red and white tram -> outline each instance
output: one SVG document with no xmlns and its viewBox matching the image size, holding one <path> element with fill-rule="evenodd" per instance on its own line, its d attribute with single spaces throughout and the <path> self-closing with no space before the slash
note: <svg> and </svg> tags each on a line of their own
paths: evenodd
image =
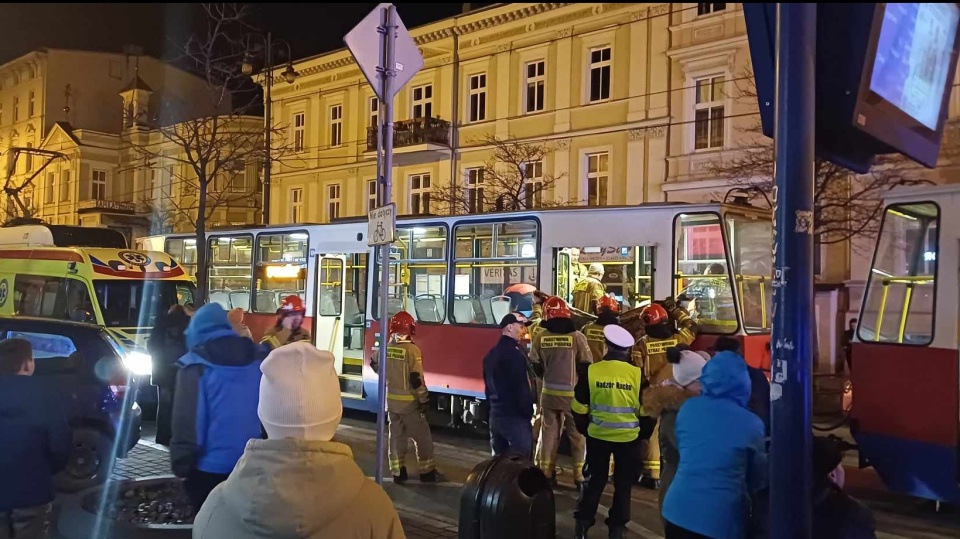
<svg viewBox="0 0 960 539">
<path fill-rule="evenodd" d="M 397 240 L 391 251 L 388 309 L 391 315 L 405 309 L 418 321 L 416 341 L 424 352 L 425 376 L 435 407 L 449 424 L 471 424 L 477 419 L 483 398 L 482 358 L 499 337 L 497 322 L 515 306 L 504 293 L 512 284 L 524 282 L 569 299 L 574 278 L 572 264 L 602 263 L 606 288 L 629 308 L 671 295 L 682 297 L 702 328 L 696 347 L 707 348 L 720 334 L 742 338 L 749 363 L 769 369 L 770 314 L 772 262 L 772 222 L 769 213 L 744 204 L 677 204 L 598 208 L 565 208 L 465 216 L 400 218 L 397 223 Z M 230 308 L 241 307 L 248 311 L 246 321 L 257 336 L 273 322 L 280 298 L 296 293 L 305 300 L 316 346 L 335 353 L 345 407 L 375 411 L 377 379 L 368 362 L 378 344 L 379 272 L 366 238 L 366 220 L 357 219 L 319 225 L 273 226 L 211 231 L 207 238 L 208 299 Z M 196 271 L 196 242 L 188 234 L 142 238 L 141 246 L 168 252 L 190 271 Z"/>
</svg>

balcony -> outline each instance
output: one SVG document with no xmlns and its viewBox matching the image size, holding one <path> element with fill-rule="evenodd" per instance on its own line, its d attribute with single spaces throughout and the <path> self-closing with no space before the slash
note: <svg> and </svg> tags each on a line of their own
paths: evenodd
<svg viewBox="0 0 960 539">
<path fill-rule="evenodd" d="M 77 213 L 86 213 L 97 212 L 118 214 L 127 215 L 135 215 L 137 212 L 137 204 L 130 202 L 126 202 L 106 200 L 98 200 L 94 199 L 77 202 Z"/>
<path fill-rule="evenodd" d="M 419 118 L 415 119 L 394 122 L 394 145 L 395 153 L 409 153 L 423 151 L 436 151 L 444 149 L 449 149 L 451 129 L 450 122 L 437 118 Z M 367 152 L 375 152 L 377 147 L 377 138 L 376 127 L 369 127 L 367 133 Z"/>
</svg>

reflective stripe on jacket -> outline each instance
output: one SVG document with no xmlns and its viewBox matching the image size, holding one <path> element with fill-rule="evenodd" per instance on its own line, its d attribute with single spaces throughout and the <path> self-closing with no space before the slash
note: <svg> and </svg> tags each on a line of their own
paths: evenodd
<svg viewBox="0 0 960 539">
<path fill-rule="evenodd" d="M 572 412 L 583 415 L 589 414 L 590 418 L 587 434 L 592 438 L 612 442 L 632 442 L 638 438 L 640 430 L 640 416 L 641 412 L 640 395 L 642 379 L 640 369 L 625 361 L 605 360 L 588 367 L 587 384 L 589 388 L 589 404 L 581 402 L 579 398 L 572 402 Z"/>
<path fill-rule="evenodd" d="M 422 358 L 420 348 L 412 342 L 402 341 L 387 345 L 387 411 L 397 413 L 406 413 L 418 410 L 418 403 L 427 402 L 429 397 L 423 376 Z M 411 373 L 418 373 L 421 381 L 420 387 L 415 389 L 411 384 Z"/>
</svg>

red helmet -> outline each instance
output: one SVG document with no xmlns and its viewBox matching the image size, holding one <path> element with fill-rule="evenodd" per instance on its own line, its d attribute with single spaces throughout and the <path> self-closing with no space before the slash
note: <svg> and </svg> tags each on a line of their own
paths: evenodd
<svg viewBox="0 0 960 539">
<path fill-rule="evenodd" d="M 306 310 L 302 300 L 298 295 L 290 295 L 283 298 L 279 310 L 278 308 L 278 314 L 298 313 L 304 313 Z"/>
<path fill-rule="evenodd" d="M 411 336 L 415 335 L 416 327 L 416 322 L 410 314 L 404 310 L 394 315 L 390 320 L 389 332 L 392 336 L 394 334 L 407 335 Z"/>
<path fill-rule="evenodd" d="M 571 314 L 569 308 L 562 298 L 555 296 L 551 296 L 543 301 L 543 311 L 545 320 L 549 320 L 557 318 L 570 318 Z"/>
<path fill-rule="evenodd" d="M 595 312 L 598 316 L 602 311 L 608 311 L 615 314 L 619 314 L 619 303 L 613 298 L 607 295 L 603 295 L 598 301 L 595 308 Z"/>
<path fill-rule="evenodd" d="M 656 325 L 665 323 L 669 320 L 669 316 L 665 308 L 658 304 L 654 303 L 643 308 L 640 315 L 642 322 L 646 325 Z"/>
</svg>

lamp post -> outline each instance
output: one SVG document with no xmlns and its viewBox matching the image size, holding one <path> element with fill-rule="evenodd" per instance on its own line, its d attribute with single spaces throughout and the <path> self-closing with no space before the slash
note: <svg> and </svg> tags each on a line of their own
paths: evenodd
<svg viewBox="0 0 960 539">
<path fill-rule="evenodd" d="M 269 224 L 271 197 L 271 153 L 272 115 L 271 88 L 273 84 L 273 45 L 282 45 L 286 47 L 287 55 L 287 66 L 282 75 L 287 84 L 292 84 L 299 74 L 292 66 L 292 53 L 289 43 L 282 41 L 278 43 L 273 42 L 271 32 L 265 34 L 253 34 L 249 36 L 262 39 L 264 65 L 261 72 L 264 77 L 263 83 L 265 95 L 264 128 L 264 139 L 265 151 L 262 200 L 262 224 Z M 248 47 L 241 64 L 241 72 L 248 77 L 254 73 L 253 55 Z"/>
</svg>

